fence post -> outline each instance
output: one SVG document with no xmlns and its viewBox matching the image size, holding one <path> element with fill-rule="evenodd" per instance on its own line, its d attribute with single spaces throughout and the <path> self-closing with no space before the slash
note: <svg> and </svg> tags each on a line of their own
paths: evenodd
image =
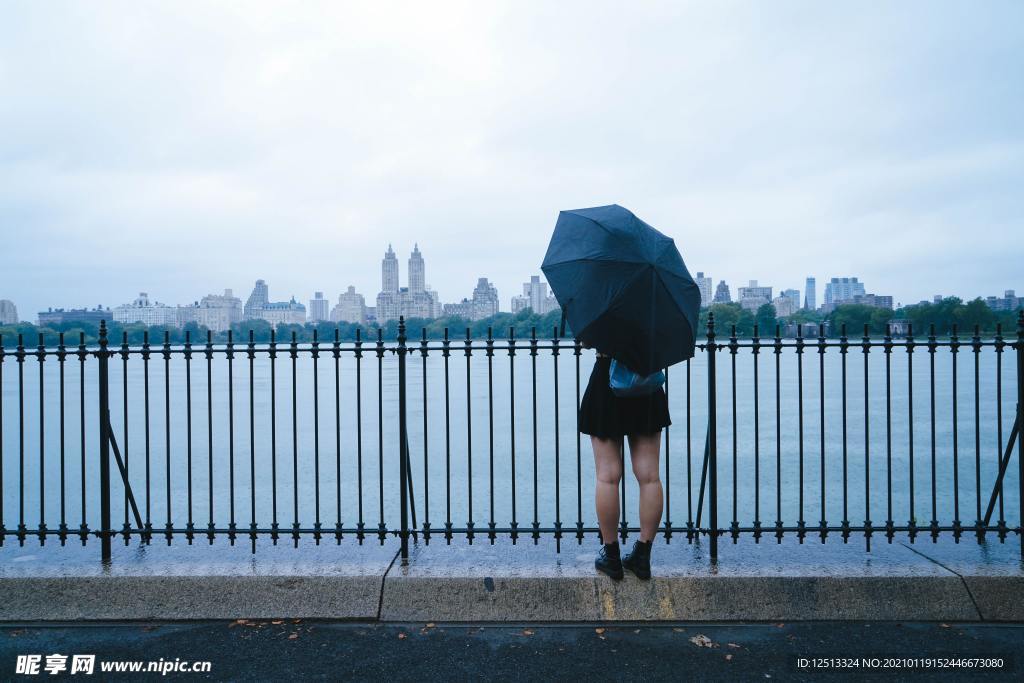
<svg viewBox="0 0 1024 683">
<path fill-rule="evenodd" d="M 1022 559 L 1024 559 L 1024 444 L 1024 403 L 1024 309 L 1018 312 L 1016 353 L 1017 361 L 1017 399 L 1016 424 L 1018 431 L 1017 447 L 1018 451 L 1018 508 L 1019 512 L 1018 523 Z"/>
<path fill-rule="evenodd" d="M 717 562 L 718 546 L 717 485 L 717 462 L 716 385 L 715 356 L 717 346 L 715 342 L 714 319 L 713 313 L 709 311 L 707 327 L 708 377 L 708 406 L 709 416 L 708 420 L 709 468 L 709 493 L 710 558 L 712 562 Z"/>
<path fill-rule="evenodd" d="M 408 542 L 409 536 L 408 513 L 408 478 L 407 427 L 406 364 L 406 327 L 403 315 L 399 319 L 397 342 L 398 346 L 397 350 L 399 367 L 399 407 L 400 481 L 400 532 L 401 554 L 403 562 L 408 559 Z"/>
<path fill-rule="evenodd" d="M 99 329 L 98 374 L 98 401 L 100 476 L 100 505 L 101 511 L 99 536 L 101 540 L 101 558 L 103 563 L 109 563 L 111 559 L 111 511 L 110 473 L 109 462 L 110 458 L 109 443 L 109 388 L 108 365 L 108 341 L 105 321 L 101 321 Z"/>
</svg>

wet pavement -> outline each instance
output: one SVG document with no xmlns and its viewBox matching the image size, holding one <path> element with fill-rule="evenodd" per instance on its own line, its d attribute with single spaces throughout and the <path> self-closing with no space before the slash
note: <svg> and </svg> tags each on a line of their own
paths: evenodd
<svg viewBox="0 0 1024 683">
<path fill-rule="evenodd" d="M 17 656 L 31 654 L 80 654 L 96 654 L 95 673 L 105 680 L 144 680 L 164 677 L 176 680 L 365 680 L 372 677 L 392 681 L 447 680 L 786 680 L 1020 680 L 1024 658 L 1024 626 L 1017 624 L 859 622 L 614 624 L 576 624 L 570 625 L 414 623 L 394 624 L 289 620 L 256 621 L 154 622 L 63 624 L 8 624 L 0 627 L 0 678 L 7 680 L 76 680 L 87 677 L 81 674 L 15 676 Z M 211 662 L 208 673 L 100 673 L 101 663 L 115 660 Z"/>
</svg>

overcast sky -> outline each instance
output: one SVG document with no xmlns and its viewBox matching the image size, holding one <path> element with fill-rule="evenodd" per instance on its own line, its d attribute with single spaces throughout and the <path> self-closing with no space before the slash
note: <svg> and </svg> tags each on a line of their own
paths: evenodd
<svg viewBox="0 0 1024 683">
<path fill-rule="evenodd" d="M 48 3 L 4 2 L 0 15 L 0 297 L 14 300 L 24 320 L 47 306 L 118 305 L 145 291 L 159 301 L 187 303 L 230 286 L 244 301 L 257 277 L 269 281 L 271 299 L 308 299 L 316 289 L 333 299 L 351 283 L 371 301 L 380 287 L 380 260 L 390 241 L 399 255 L 404 286 L 408 254 L 417 240 L 426 260 L 426 279 L 446 302 L 468 296 L 480 275 L 497 284 L 503 310 L 540 263 L 559 210 L 619 202 L 675 239 L 689 268 L 735 286 L 755 277 L 763 284 L 802 289 L 805 276 L 829 277 L 859 275 L 869 290 L 909 304 L 937 293 L 973 298 L 1024 287 L 1024 2 L 467 3 L 366 3 L 154 2 Z"/>
</svg>

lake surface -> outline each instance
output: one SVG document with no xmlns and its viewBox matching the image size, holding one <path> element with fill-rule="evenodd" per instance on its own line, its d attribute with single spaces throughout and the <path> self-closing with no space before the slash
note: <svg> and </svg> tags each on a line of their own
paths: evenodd
<svg viewBox="0 0 1024 683">
<path fill-rule="evenodd" d="M 757 357 L 757 383 L 751 349 L 739 349 L 734 362 L 727 349 L 717 355 L 719 518 L 723 527 L 735 516 L 741 525 L 808 522 L 885 524 L 890 505 L 895 523 L 973 523 L 993 488 L 999 455 L 1012 428 L 1016 398 L 1015 358 L 1011 349 L 1002 354 L 1001 382 L 994 348 L 957 353 L 955 421 L 952 354 L 942 347 L 934 354 L 934 384 L 927 348 L 913 352 L 913 415 L 910 419 L 908 354 L 900 347 L 891 354 L 891 422 L 886 426 L 886 355 L 878 348 L 867 355 L 868 394 L 865 402 L 865 355 L 856 346 L 847 353 L 845 411 L 842 382 L 843 356 L 833 347 L 824 356 L 824 391 L 820 380 L 821 358 L 812 346 L 803 355 L 802 405 L 796 353 L 787 347 L 779 356 L 764 348 Z M 318 519 L 328 531 L 339 521 L 350 531 L 361 519 L 369 530 L 398 524 L 398 359 L 388 351 L 380 361 L 369 344 L 359 362 L 346 350 L 338 362 L 325 350 L 315 365 L 306 353 L 293 362 L 285 346 L 279 347 L 272 384 L 270 360 L 261 352 L 252 365 L 236 348 L 229 391 L 228 360 L 217 354 L 209 366 L 198 348 L 188 368 L 179 354 L 167 365 L 156 351 L 148 364 L 148 419 L 143 358 L 132 355 L 126 371 L 118 355 L 110 361 L 111 419 L 143 517 L 159 529 L 170 519 L 175 526 L 249 524 L 311 527 Z M 446 364 L 439 350 L 423 358 L 415 347 L 408 359 L 408 427 L 417 521 L 441 530 L 448 520 L 458 529 L 471 521 L 486 533 L 487 524 L 552 527 L 557 520 L 572 531 L 578 519 L 592 528 L 594 470 L 589 438 L 576 432 L 576 406 L 593 366 L 593 353 L 542 349 L 534 359 L 521 347 L 510 360 L 504 342 L 496 342 L 492 359 L 479 347 L 468 360 L 456 343 Z M 38 360 L 29 356 L 22 367 L 20 410 L 18 364 L 9 354 L 2 364 L 2 523 L 8 528 L 81 524 L 84 454 L 85 519 L 98 526 L 98 462 L 97 361 L 90 357 L 82 367 L 73 355 L 65 364 L 63 468 L 60 418 L 59 363 L 50 357 L 42 365 L 42 406 Z M 668 388 L 673 425 L 665 432 L 662 465 L 669 503 L 666 516 L 677 529 L 695 516 L 708 413 L 706 352 L 670 370 Z M 1016 455 L 1005 483 L 1005 518 L 1012 527 L 1018 523 Z M 113 468 L 115 527 L 124 523 L 125 511 L 120 479 Z M 636 524 L 636 486 L 627 473 L 626 520 Z"/>
</svg>

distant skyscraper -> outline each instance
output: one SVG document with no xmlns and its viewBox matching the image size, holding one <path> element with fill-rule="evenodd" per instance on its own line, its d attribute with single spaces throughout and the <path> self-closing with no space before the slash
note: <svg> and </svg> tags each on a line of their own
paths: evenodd
<svg viewBox="0 0 1024 683">
<path fill-rule="evenodd" d="M 793 298 L 782 293 L 771 302 L 775 309 L 777 317 L 781 318 L 790 316 L 798 309 L 799 293 L 797 291 L 797 298 L 795 303 Z"/>
<path fill-rule="evenodd" d="M 479 278 L 478 283 L 473 293 L 473 319 L 478 320 L 489 317 L 498 313 L 499 307 L 499 302 L 497 289 L 493 284 L 489 283 L 487 278 Z"/>
<path fill-rule="evenodd" d="M 398 291 L 399 287 L 399 266 L 397 257 L 390 244 L 382 262 L 382 292 L 388 292 L 393 293 Z"/>
<path fill-rule="evenodd" d="M 260 319 L 262 308 L 269 303 L 269 292 L 267 284 L 264 280 L 258 279 L 245 305 L 243 312 L 244 319 L 249 320 Z"/>
<path fill-rule="evenodd" d="M 855 296 L 865 294 L 864 284 L 858 281 L 857 277 L 844 277 L 842 278 L 832 278 L 826 285 L 824 301 L 826 307 L 831 308 L 845 302 L 852 302 Z"/>
<path fill-rule="evenodd" d="M 724 280 L 721 280 L 717 286 L 713 300 L 713 303 L 731 303 L 731 298 L 730 291 L 728 286 Z"/>
<path fill-rule="evenodd" d="M 309 301 L 309 318 L 311 322 L 318 322 L 327 321 L 329 316 L 329 300 L 323 297 L 323 292 L 319 291 L 314 293 L 314 298 Z"/>
<path fill-rule="evenodd" d="M 817 308 L 816 299 L 816 279 L 813 277 L 806 278 L 805 291 L 805 299 L 804 308 L 810 310 L 814 310 Z"/>
<path fill-rule="evenodd" d="M 554 296 L 548 294 L 547 283 L 541 281 L 539 276 L 531 276 L 530 281 L 523 284 L 523 294 L 512 298 L 511 305 L 514 314 L 529 307 L 536 314 L 542 315 L 558 308 L 558 303 Z"/>
<path fill-rule="evenodd" d="M 16 307 L 12 301 L 4 299 L 5 300 L 0 300 L 0 325 L 7 325 L 16 324 L 18 321 L 18 317 Z"/>
<path fill-rule="evenodd" d="M 799 290 L 793 289 L 786 289 L 782 291 L 781 296 L 786 297 L 792 301 L 792 309 L 794 312 L 800 308 L 800 294 Z"/>
<path fill-rule="evenodd" d="M 242 321 L 243 311 L 241 300 L 233 295 L 232 289 L 225 289 L 223 295 L 208 295 L 202 298 L 196 308 L 194 316 L 195 322 L 214 332 L 225 331 L 231 328 L 231 325 Z"/>
<path fill-rule="evenodd" d="M 705 277 L 703 272 L 698 272 L 695 279 L 701 295 L 701 307 L 707 307 L 712 303 L 713 291 L 712 293 L 713 281 L 710 277 Z"/>
<path fill-rule="evenodd" d="M 414 244 L 414 249 L 408 261 L 409 275 L 409 291 L 412 293 L 420 293 L 425 291 L 425 266 L 421 253 L 418 248 L 418 244 Z"/>
<path fill-rule="evenodd" d="M 337 304 L 333 309 L 331 313 L 331 320 L 335 322 L 345 322 L 363 324 L 366 322 L 367 314 L 364 296 L 356 292 L 354 286 L 349 285 L 345 293 L 339 295 Z"/>
</svg>

